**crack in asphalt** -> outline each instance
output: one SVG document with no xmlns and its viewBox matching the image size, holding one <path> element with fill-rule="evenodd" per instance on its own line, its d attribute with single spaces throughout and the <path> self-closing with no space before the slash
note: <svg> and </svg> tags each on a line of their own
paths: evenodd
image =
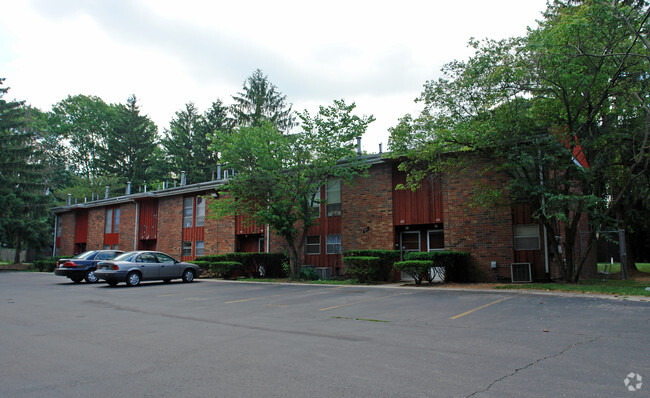
<svg viewBox="0 0 650 398">
<path fill-rule="evenodd" d="M 495 380 L 491 383 L 485 388 L 481 390 L 476 391 L 471 394 L 466 396 L 465 398 L 469 398 L 481 393 L 489 391 L 493 386 L 502 381 L 515 375 L 519 372 L 527 369 L 541 362 L 554 358 L 561 356 L 575 347 L 581 345 L 593 343 L 601 338 L 601 336 L 599 336 L 589 340 L 578 342 L 570 345 L 566 348 L 555 354 L 540 358 L 522 367 L 516 369 L 512 372 L 500 378 Z"/>
<path fill-rule="evenodd" d="M 86 300 L 85 303 L 102 307 L 148 315 L 160 316 L 193 321 L 227 326 L 252 330 L 279 333 L 283 333 L 325 338 L 355 342 L 364 341 L 370 341 L 371 339 L 364 337 L 335 334 L 330 334 L 318 332 L 313 332 L 279 329 L 269 328 L 258 326 L 254 326 L 208 319 L 195 317 L 170 314 L 158 312 L 151 312 L 140 310 L 136 308 L 126 307 L 117 305 L 101 300 Z"/>
</svg>

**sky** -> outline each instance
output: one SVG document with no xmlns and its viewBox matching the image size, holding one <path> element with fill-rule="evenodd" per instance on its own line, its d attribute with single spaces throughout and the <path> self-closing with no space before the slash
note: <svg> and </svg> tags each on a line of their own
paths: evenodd
<svg viewBox="0 0 650 398">
<path fill-rule="evenodd" d="M 328 106 L 337 98 L 356 103 L 356 114 L 375 116 L 362 141 L 363 151 L 376 154 L 380 142 L 387 149 L 389 130 L 406 113 L 417 115 L 422 107 L 414 101 L 420 94 L 426 81 L 439 79 L 444 63 L 467 58 L 473 54 L 467 45 L 469 38 L 499 39 L 526 34 L 527 27 L 535 27 L 547 0 L 469 0 L 461 1 L 419 0 L 383 1 L 233 0 L 13 0 L 3 2 L 0 18 L 0 77 L 5 77 L 4 87 L 11 87 L 4 99 L 19 99 L 44 111 L 71 95 L 83 94 L 98 96 L 108 103 L 125 103 L 129 95 L 136 94 L 142 112 L 155 121 L 162 135 L 174 115 L 192 101 L 202 114 L 217 98 L 229 105 L 249 75 L 259 68 L 287 99 L 293 110 L 317 113 L 319 105 Z"/>
</svg>

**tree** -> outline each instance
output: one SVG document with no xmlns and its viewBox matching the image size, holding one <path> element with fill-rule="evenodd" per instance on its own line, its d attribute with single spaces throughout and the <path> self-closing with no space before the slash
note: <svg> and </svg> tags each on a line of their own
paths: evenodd
<svg viewBox="0 0 650 398">
<path fill-rule="evenodd" d="M 20 263 L 20 253 L 24 247 L 31 248 L 40 248 L 47 239 L 49 228 L 48 208 L 51 202 L 46 193 L 46 178 L 42 152 L 38 146 L 36 131 L 30 127 L 31 118 L 22 102 L 16 101 L 8 102 L 1 98 L 7 93 L 8 88 L 0 88 L 0 145 L 4 153 L 0 159 L 0 242 L 15 247 L 15 262 Z M 0 78 L 1 85 L 5 78 Z"/>
<path fill-rule="evenodd" d="M 166 151 L 166 155 L 175 174 L 186 171 L 187 183 L 207 181 L 211 179 L 212 172 L 216 169 L 217 160 L 216 153 L 210 147 L 213 137 L 213 133 L 206 123 L 205 117 L 200 115 L 195 105 L 191 102 L 186 105 L 184 110 L 176 112 L 176 116 L 170 123 L 170 128 L 167 132 L 162 144 Z"/>
<path fill-rule="evenodd" d="M 277 127 L 280 131 L 284 132 L 288 131 L 295 126 L 295 117 L 291 110 L 291 105 L 285 105 L 286 97 L 279 92 L 276 86 L 269 82 L 268 77 L 258 68 L 253 74 L 246 79 L 242 88 L 243 91 L 232 97 L 235 103 L 231 108 L 235 120 L 237 125 L 259 127 L 268 122 Z"/>
<path fill-rule="evenodd" d="M 587 0 L 582 2 L 551 2 L 538 28 L 529 30 L 527 36 L 498 41 L 470 41 L 476 52 L 468 61 L 454 61 L 443 68 L 444 78 L 427 82 L 420 99 L 426 105 L 423 112 L 417 119 L 407 115 L 391 132 L 391 149 L 408 157 L 400 168 L 409 171 L 409 184 L 413 186 L 425 175 L 432 172 L 460 173 L 466 167 L 480 167 L 483 172 L 502 172 L 510 177 L 510 184 L 497 191 L 482 187 L 475 199 L 488 205 L 504 195 L 513 200 L 527 202 L 534 211 L 534 215 L 545 227 L 553 260 L 567 282 L 577 282 L 599 228 L 610 228 L 621 224 L 616 215 L 629 199 L 647 197 L 647 189 L 637 189 L 639 183 L 648 179 L 648 115 L 642 104 L 648 99 L 647 83 L 650 66 L 647 50 L 626 25 L 633 26 L 632 31 L 648 32 L 647 7 L 641 2 L 619 3 L 602 0 Z M 589 221 L 590 227 L 580 252 L 581 224 Z"/>
<path fill-rule="evenodd" d="M 350 182 L 353 177 L 365 171 L 368 166 L 355 155 L 354 138 L 362 136 L 374 118 L 353 115 L 354 104 L 348 105 L 341 99 L 328 107 L 320 107 L 319 113 L 314 118 L 306 111 L 299 114 L 302 124 L 301 131 L 294 134 L 285 134 L 269 121 L 258 126 L 240 126 L 234 134 L 218 133 L 215 139 L 215 144 L 221 152 L 221 162 L 235 169 L 235 178 L 230 180 L 225 188 L 227 195 L 223 195 L 211 205 L 217 217 L 239 214 L 247 216 L 253 224 L 267 224 L 284 240 L 289 251 L 291 272 L 293 276 L 301 269 L 301 258 L 308 228 L 316 223 L 317 215 L 313 210 L 316 193 L 329 178 L 336 178 Z"/>
<path fill-rule="evenodd" d="M 103 173 L 114 175 L 125 181 L 130 181 L 135 186 L 154 181 L 161 180 L 163 176 L 154 175 L 152 165 L 163 160 L 155 157 L 158 140 L 157 126 L 146 115 L 141 115 L 135 95 L 131 95 L 125 104 L 111 105 L 113 116 L 110 128 L 106 130 L 105 148 L 102 152 L 101 162 Z"/>
<path fill-rule="evenodd" d="M 106 150 L 106 139 L 113 117 L 111 109 L 101 98 L 93 96 L 78 95 L 70 96 L 64 100 L 54 105 L 49 121 L 50 131 L 58 136 L 68 160 L 68 167 L 76 173 L 83 176 L 89 180 L 103 174 L 101 159 L 101 154 Z"/>
</svg>

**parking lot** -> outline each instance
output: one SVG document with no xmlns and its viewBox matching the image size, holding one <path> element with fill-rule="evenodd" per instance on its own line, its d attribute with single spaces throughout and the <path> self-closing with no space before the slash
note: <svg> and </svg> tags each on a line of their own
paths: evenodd
<svg viewBox="0 0 650 398">
<path fill-rule="evenodd" d="M 0 397 L 353 397 L 468 397 L 631 396 L 624 382 L 631 372 L 648 378 L 634 396 L 649 396 L 650 386 L 649 303 L 573 296 L 525 294 L 505 291 L 479 292 L 424 288 L 248 283 L 200 279 L 193 283 L 146 283 L 134 288 L 96 284 L 73 284 L 67 279 L 44 273 L 0 273 Z"/>
</svg>

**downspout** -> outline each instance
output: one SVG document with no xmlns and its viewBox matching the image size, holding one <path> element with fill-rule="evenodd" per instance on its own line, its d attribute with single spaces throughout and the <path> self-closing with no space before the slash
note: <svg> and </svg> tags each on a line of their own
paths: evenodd
<svg viewBox="0 0 650 398">
<path fill-rule="evenodd" d="M 139 223 L 139 202 L 135 201 L 133 201 L 136 205 L 136 209 L 134 231 L 134 235 L 133 250 L 137 250 L 138 231 Z"/>
<path fill-rule="evenodd" d="M 56 245 L 58 226 L 58 215 L 55 215 L 54 232 L 54 239 L 53 246 L 52 257 L 55 257 L 56 255 Z"/>
<path fill-rule="evenodd" d="M 268 223 L 266 226 L 267 231 L 266 246 L 266 253 L 270 253 L 270 226 Z"/>
</svg>

